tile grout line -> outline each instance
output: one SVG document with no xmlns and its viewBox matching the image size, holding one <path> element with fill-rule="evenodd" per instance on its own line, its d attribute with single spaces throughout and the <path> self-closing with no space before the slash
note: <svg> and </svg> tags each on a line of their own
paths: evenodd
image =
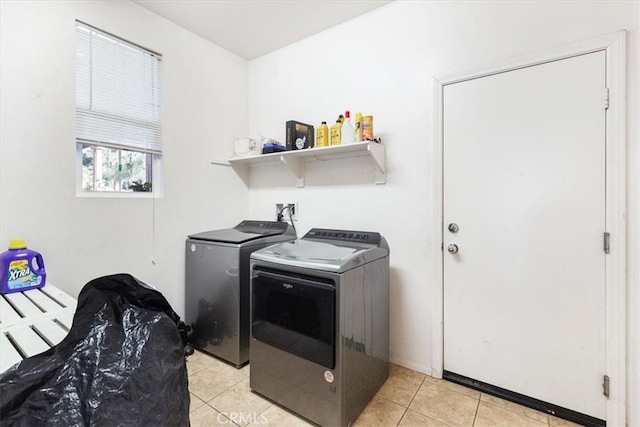
<svg viewBox="0 0 640 427">
<path fill-rule="evenodd" d="M 476 397 L 473 397 L 438 383 L 440 381 L 447 381 L 445 380 L 441 380 L 431 376 L 425 376 L 423 382 L 420 387 L 426 382 L 430 384 L 443 391 L 450 392 L 466 398 L 472 399 Z M 482 394 L 483 393 L 479 392 L 477 398 L 478 402 L 477 404 L 473 422 L 475 425 L 475 421 L 479 407 Z M 448 425 L 448 423 L 431 417 L 421 412 L 417 412 L 422 415 Z M 440 380 L 438 381 L 433 381 L 427 380 L 427 377 L 430 377 L 435 380 Z M 461 386 L 469 390 L 474 390 L 467 387 Z"/>
<path fill-rule="evenodd" d="M 229 423 L 233 426 L 238 427 L 242 427 L 242 426 L 236 423 L 228 417 L 222 412 L 218 410 L 214 407 L 210 405 L 207 402 L 207 405 L 213 409 L 213 410 L 222 415 L 225 419 L 229 420 Z"/>
<path fill-rule="evenodd" d="M 207 404 L 231 389 L 239 384 L 242 380 L 235 383 L 226 389 L 220 392 L 206 402 Z"/>
<path fill-rule="evenodd" d="M 396 427 L 402 422 L 402 420 L 409 409 L 408 406 L 411 402 L 413 398 L 412 399 L 407 406 L 405 406 L 399 403 L 378 394 L 379 390 L 378 389 L 378 393 L 375 394 L 362 412 L 370 405 L 374 398 L 377 398 L 402 407 L 404 410 L 399 420 L 396 424 Z M 421 383 L 418 387 L 418 391 L 422 383 L 422 381 Z M 417 389 L 414 395 L 417 394 Z M 359 417 L 362 413 L 358 416 Z"/>
<path fill-rule="evenodd" d="M 403 407 L 405 410 L 400 420 L 396 426 L 400 426 L 399 425 L 406 414 L 410 409 L 408 406 L 405 406 L 389 399 L 383 396 L 375 395 L 373 396 L 397 405 Z M 444 422 L 430 416 L 424 414 L 418 411 L 411 410 L 415 412 L 420 415 L 435 421 L 448 425 L 448 424 Z M 410 402 L 409 405 L 413 400 L 417 394 L 417 390 Z M 420 388 L 422 384 L 422 383 L 421 384 L 418 388 L 418 392 Z"/>
<path fill-rule="evenodd" d="M 404 417 L 408 410 L 405 406 L 404 411 L 396 425 L 396 427 L 398 427 L 401 423 Z"/>
<path fill-rule="evenodd" d="M 405 413 L 403 414 L 403 418 L 406 413 L 409 409 L 410 411 L 409 407 L 414 400 L 421 388 L 427 380 L 426 381 L 427 376 L 426 374 L 413 396 L 406 408 Z M 442 423 L 448 425 L 448 423 L 444 422 L 422 413 L 422 412 L 417 411 L 413 411 L 423 416 L 428 418 Z"/>
<path fill-rule="evenodd" d="M 227 391 L 234 387 L 238 384 L 248 378 L 246 378 L 246 377 L 242 379 L 232 384 L 232 385 L 216 394 L 214 396 L 207 400 L 203 397 L 199 396 L 194 392 L 190 389 L 189 388 L 189 392 L 207 404 Z M 205 368 L 199 371 L 201 373 L 210 369 L 206 368 Z M 196 377 L 198 374 L 193 373 L 193 377 Z"/>
<path fill-rule="evenodd" d="M 426 375 L 421 382 L 413 396 L 407 405 L 406 409 L 407 408 L 408 410 L 410 406 L 413 402 L 418 393 L 426 380 Z"/>
<path fill-rule="evenodd" d="M 260 413 L 259 415 L 262 415 L 263 414 L 271 408 L 275 406 L 275 404 L 269 401 L 270 405 L 265 409 L 261 412 Z"/>
<path fill-rule="evenodd" d="M 201 402 L 203 403 L 197 407 L 194 411 L 207 404 L 208 403 L 194 394 L 190 392 L 190 393 L 194 395 L 193 396 Z"/>
<path fill-rule="evenodd" d="M 472 427 L 475 426 L 476 421 L 478 416 L 480 403 L 481 402 L 482 394 L 482 392 L 478 398 L 478 401 L 476 409 L 474 416 L 474 421 L 473 419 Z"/>
<path fill-rule="evenodd" d="M 438 387 L 439 385 L 434 382 L 428 381 L 427 378 L 430 375 L 422 374 L 426 376 L 424 377 L 413 396 L 406 408 L 404 416 L 410 409 L 409 407 L 414 400 L 424 383 L 427 382 Z M 422 416 L 427 418 L 449 426 L 450 424 L 447 422 L 442 421 L 438 419 L 434 418 L 419 411 L 413 411 Z M 448 391 L 454 391 L 445 387 L 441 387 Z M 461 393 L 457 393 L 464 396 L 469 397 Z M 430 377 L 433 378 L 435 377 Z M 474 420 L 475 422 L 475 417 Z"/>
</svg>

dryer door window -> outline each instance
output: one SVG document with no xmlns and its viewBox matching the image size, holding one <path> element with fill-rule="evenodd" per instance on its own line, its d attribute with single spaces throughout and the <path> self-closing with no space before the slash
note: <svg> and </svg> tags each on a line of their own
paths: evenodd
<svg viewBox="0 0 640 427">
<path fill-rule="evenodd" d="M 288 275 L 286 272 L 255 270 L 252 279 L 252 335 L 255 339 L 331 369 L 335 369 L 335 283 L 326 279 Z"/>
</svg>

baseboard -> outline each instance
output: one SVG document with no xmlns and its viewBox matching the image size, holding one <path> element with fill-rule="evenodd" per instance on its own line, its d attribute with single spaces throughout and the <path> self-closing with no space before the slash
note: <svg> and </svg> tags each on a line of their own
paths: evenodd
<svg viewBox="0 0 640 427">
<path fill-rule="evenodd" d="M 395 358 L 391 358 L 390 363 L 421 373 L 432 377 L 432 369 L 424 365 L 409 361 Z"/>
</svg>

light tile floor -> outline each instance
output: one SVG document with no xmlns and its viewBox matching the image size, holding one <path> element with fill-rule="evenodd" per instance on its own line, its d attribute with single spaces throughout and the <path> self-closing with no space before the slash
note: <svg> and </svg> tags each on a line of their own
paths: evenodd
<svg viewBox="0 0 640 427">
<path fill-rule="evenodd" d="M 355 422 L 355 427 L 438 427 L 445 426 L 512 427 L 538 427 L 542 426 L 561 427 L 570 427 L 576 424 L 449 382 L 434 378 L 391 364 L 390 377 Z M 190 418 L 192 427 L 227 426 L 249 426 L 302 427 L 310 424 L 251 392 L 249 386 L 249 364 L 240 370 L 200 352 L 196 351 L 187 361 L 191 397 Z"/>
</svg>

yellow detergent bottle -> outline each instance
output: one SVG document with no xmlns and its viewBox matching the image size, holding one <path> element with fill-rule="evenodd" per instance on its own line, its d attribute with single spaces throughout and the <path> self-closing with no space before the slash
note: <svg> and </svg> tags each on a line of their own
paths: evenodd
<svg viewBox="0 0 640 427">
<path fill-rule="evenodd" d="M 325 121 L 323 121 L 316 131 L 316 147 L 325 147 L 329 145 L 329 129 Z"/>
<path fill-rule="evenodd" d="M 330 145 L 340 145 L 342 137 L 342 127 L 344 118 L 341 114 L 337 119 L 336 123 L 331 126 Z"/>
</svg>

